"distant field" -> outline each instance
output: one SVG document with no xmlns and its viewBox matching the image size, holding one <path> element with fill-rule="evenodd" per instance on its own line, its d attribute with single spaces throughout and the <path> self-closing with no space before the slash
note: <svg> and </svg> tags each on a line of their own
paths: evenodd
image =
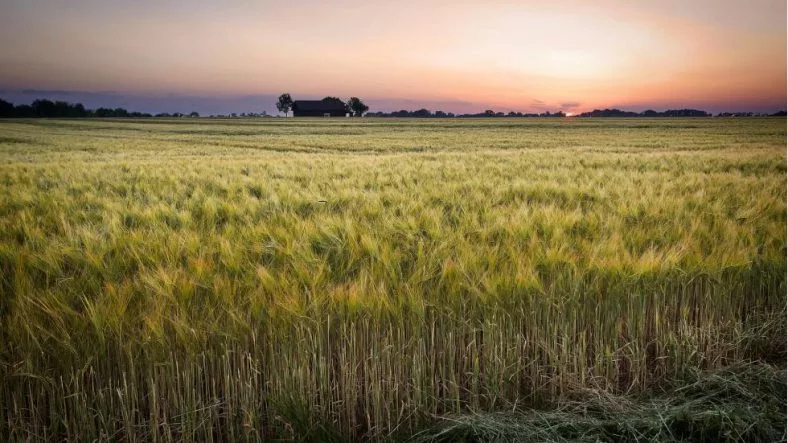
<svg viewBox="0 0 788 443">
<path fill-rule="evenodd" d="M 251 440 L 282 438 L 378 439 L 407 435 L 447 415 L 542 408 L 590 389 L 611 395 L 639 395 L 697 373 L 752 361 L 785 362 L 786 289 L 786 119 L 610 119 L 490 119 L 30 120 L 0 120 L 0 433 L 12 439 Z"/>
</svg>

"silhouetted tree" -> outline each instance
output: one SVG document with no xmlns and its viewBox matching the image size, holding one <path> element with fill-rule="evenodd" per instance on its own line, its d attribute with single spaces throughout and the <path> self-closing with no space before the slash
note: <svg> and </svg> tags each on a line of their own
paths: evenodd
<svg viewBox="0 0 788 443">
<path fill-rule="evenodd" d="M 200 116 L 199 112 L 193 111 L 189 114 L 189 117 L 195 118 L 199 118 Z"/>
<path fill-rule="evenodd" d="M 15 107 L 15 113 L 17 117 L 26 118 L 30 118 L 37 117 L 36 113 L 32 106 L 28 105 L 19 105 Z"/>
<path fill-rule="evenodd" d="M 0 117 L 5 118 L 16 117 L 15 108 L 13 104 L 4 100 L 0 99 Z"/>
<path fill-rule="evenodd" d="M 49 100 L 45 99 L 37 99 L 32 102 L 31 106 L 36 116 L 41 117 L 55 117 L 55 103 Z"/>
<path fill-rule="evenodd" d="M 624 111 L 615 108 L 613 109 L 606 109 L 602 110 L 596 109 L 592 111 L 582 113 L 578 116 L 583 117 L 636 117 L 640 115 L 634 112 Z"/>
<path fill-rule="evenodd" d="M 86 117 L 90 114 L 88 112 L 81 103 L 77 103 L 69 106 L 68 114 L 69 117 L 73 117 L 78 118 Z"/>
<path fill-rule="evenodd" d="M 55 101 L 53 109 L 53 117 L 69 117 L 71 113 L 71 106 L 69 103 L 62 101 Z"/>
<path fill-rule="evenodd" d="M 365 112 L 369 110 L 369 107 L 365 104 L 359 98 L 355 97 L 351 97 L 346 104 L 346 108 L 350 110 L 352 115 L 357 117 L 361 117 Z"/>
<path fill-rule="evenodd" d="M 285 113 L 285 116 L 287 116 L 293 105 L 293 101 L 289 93 L 284 93 L 279 96 L 276 106 L 279 111 Z"/>
<path fill-rule="evenodd" d="M 95 110 L 94 113 L 95 116 L 100 118 L 104 118 L 113 117 L 115 112 L 111 109 L 102 107 Z"/>
</svg>

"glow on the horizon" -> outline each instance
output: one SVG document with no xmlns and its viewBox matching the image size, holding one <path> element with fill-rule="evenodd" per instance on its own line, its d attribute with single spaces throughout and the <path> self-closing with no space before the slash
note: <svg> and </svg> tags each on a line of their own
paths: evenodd
<svg viewBox="0 0 788 443">
<path fill-rule="evenodd" d="M 355 95 L 384 104 L 410 99 L 415 107 L 433 103 L 457 103 L 452 110 L 508 109 L 526 111 L 578 111 L 601 107 L 633 107 L 784 106 L 786 94 L 786 6 L 784 1 L 668 0 L 663 2 L 602 0 L 593 3 L 565 0 L 511 2 L 507 1 L 423 2 L 413 0 L 376 4 L 354 0 L 327 3 L 230 0 L 220 4 L 201 0 L 185 3 L 179 0 L 126 2 L 33 0 L 0 4 L 0 39 L 14 44 L 0 46 L 0 88 L 34 88 L 162 94 L 172 93 L 214 95 L 271 94 L 287 91 L 302 96 Z"/>
</svg>

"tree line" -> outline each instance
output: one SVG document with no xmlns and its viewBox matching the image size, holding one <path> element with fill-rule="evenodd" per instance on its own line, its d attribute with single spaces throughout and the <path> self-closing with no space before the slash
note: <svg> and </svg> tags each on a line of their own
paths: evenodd
<svg viewBox="0 0 788 443">
<path fill-rule="evenodd" d="M 80 103 L 71 103 L 63 101 L 54 101 L 46 99 L 36 99 L 30 104 L 16 105 L 0 98 L 0 118 L 118 118 L 183 117 L 200 117 L 199 112 L 183 113 L 161 113 L 155 114 L 130 111 L 123 108 L 110 108 L 100 107 L 96 109 L 89 109 Z"/>
<path fill-rule="evenodd" d="M 577 115 L 580 117 L 709 117 L 712 115 L 704 111 L 694 109 L 668 110 L 663 112 L 659 112 L 652 110 L 647 110 L 639 113 L 635 112 L 619 110 L 620 109 L 604 109 L 603 110 L 595 109 L 589 112 L 584 112 Z"/>
<path fill-rule="evenodd" d="M 762 117 L 766 116 L 775 117 L 785 117 L 788 115 L 785 110 L 781 110 L 771 114 L 767 113 L 740 112 L 722 112 L 717 114 L 716 117 Z"/>
<path fill-rule="evenodd" d="M 507 113 L 490 110 L 486 110 L 480 113 L 471 113 L 457 114 L 450 112 L 445 112 L 440 110 L 432 111 L 423 108 L 415 111 L 400 110 L 388 113 L 384 112 L 373 112 L 365 114 L 370 117 L 396 117 L 400 118 L 404 117 L 415 118 L 473 118 L 496 117 L 564 117 L 567 115 L 561 111 L 553 113 L 547 111 L 540 113 L 526 113 L 511 111 Z"/>
<path fill-rule="evenodd" d="M 150 113 L 131 112 L 123 108 L 106 108 L 88 109 L 80 103 L 70 103 L 63 101 L 53 101 L 45 99 L 39 99 L 35 100 L 30 104 L 15 105 L 5 100 L 0 99 L 0 118 L 79 118 L 96 117 L 100 118 L 123 117 L 153 117 Z"/>
<path fill-rule="evenodd" d="M 552 113 L 548 111 L 540 113 L 525 113 L 511 111 L 507 113 L 489 110 L 479 113 L 456 114 L 451 112 L 433 111 L 423 108 L 415 111 L 404 110 L 389 112 L 370 112 L 365 115 L 369 117 L 425 118 L 486 118 L 519 117 L 533 118 L 540 117 L 567 117 L 566 113 L 559 111 Z M 615 109 L 597 109 L 575 115 L 577 117 L 648 117 L 652 118 L 661 117 L 712 117 L 712 114 L 702 110 L 690 109 L 673 109 L 660 112 L 652 110 L 647 110 L 640 113 Z M 779 111 L 771 114 L 765 113 L 741 112 L 732 113 L 726 112 L 717 114 L 716 117 L 748 117 L 771 116 L 775 117 L 786 116 L 786 111 Z"/>
<path fill-rule="evenodd" d="M 595 110 L 578 114 L 579 117 L 712 117 L 712 114 L 702 110 L 692 109 L 671 109 L 660 112 L 652 110 L 647 110 L 639 113 L 614 109 Z M 786 116 L 785 111 L 779 111 L 772 114 L 765 113 L 741 112 L 734 113 L 726 112 L 718 113 L 716 117 L 747 117 L 770 116 Z"/>
</svg>

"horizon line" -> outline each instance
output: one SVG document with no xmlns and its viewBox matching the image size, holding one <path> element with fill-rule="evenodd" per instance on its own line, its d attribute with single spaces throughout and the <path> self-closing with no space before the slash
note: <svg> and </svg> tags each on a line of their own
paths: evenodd
<svg viewBox="0 0 788 443">
<path fill-rule="evenodd" d="M 126 93 L 119 91 L 93 91 L 25 88 L 21 89 L 0 88 L 0 99 L 8 102 L 16 106 L 30 105 L 37 100 L 46 100 L 54 102 L 65 102 L 71 104 L 82 104 L 85 98 L 73 100 L 49 97 L 46 95 L 77 95 L 82 94 L 98 97 L 110 95 L 122 99 L 150 99 L 159 101 L 169 99 L 224 101 L 235 99 L 276 98 L 278 94 L 258 93 L 219 95 L 196 95 L 175 92 L 154 94 L 140 93 Z M 711 114 L 735 114 L 748 113 L 759 114 L 770 113 L 769 111 L 758 111 L 737 107 L 723 111 L 710 112 L 706 110 L 706 106 L 665 106 L 659 107 L 639 106 L 632 108 L 614 105 L 606 106 L 596 106 L 591 109 L 579 110 L 565 110 L 566 106 L 555 106 L 555 111 L 549 110 L 550 106 L 545 104 L 542 111 L 536 110 L 516 110 L 512 107 L 498 106 L 505 111 L 495 110 L 496 106 L 479 106 L 476 112 L 445 111 L 440 108 L 431 109 L 431 106 L 418 105 L 411 109 L 388 106 L 392 110 L 387 111 L 370 107 L 369 113 L 384 113 L 389 114 L 402 111 L 413 112 L 425 109 L 431 113 L 438 112 L 444 112 L 459 115 L 470 115 L 481 114 L 489 110 L 498 113 L 516 112 L 526 114 L 556 113 L 561 112 L 575 116 L 585 113 L 599 111 L 621 111 L 641 114 L 648 111 L 663 112 L 681 110 L 692 110 L 701 111 Z M 168 112 L 144 111 L 107 104 L 96 106 L 83 106 L 89 109 L 110 108 L 114 109 L 120 107 L 130 112 L 135 112 L 156 114 L 169 113 L 182 113 L 187 114 L 193 110 L 187 110 Z M 388 98 L 375 97 L 366 100 L 371 102 L 380 101 L 405 102 L 417 103 L 417 100 L 406 98 Z M 465 100 L 437 100 L 435 102 L 442 102 L 449 108 L 451 104 L 468 106 L 478 104 Z M 15 100 L 5 96 L 14 94 L 31 95 L 44 94 L 25 103 L 21 100 Z M 233 112 L 203 112 L 208 115 L 228 115 L 232 113 L 251 113 L 247 111 Z M 771 113 L 784 111 L 788 106 L 771 108 Z M 723 109 L 720 105 L 711 107 Z M 253 112 L 261 115 L 263 111 Z M 309 96 L 317 96 L 314 94 L 305 94 Z M 642 108 L 642 110 L 630 110 Z"/>
</svg>

